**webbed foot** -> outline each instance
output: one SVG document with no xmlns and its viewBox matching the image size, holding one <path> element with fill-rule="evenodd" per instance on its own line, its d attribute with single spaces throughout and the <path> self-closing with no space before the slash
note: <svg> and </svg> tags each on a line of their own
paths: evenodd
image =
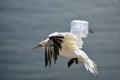
<svg viewBox="0 0 120 80">
<path fill-rule="evenodd" d="M 69 67 L 75 62 L 77 65 L 78 63 L 78 58 L 73 58 L 69 60 L 68 63 L 68 67 Z"/>
</svg>

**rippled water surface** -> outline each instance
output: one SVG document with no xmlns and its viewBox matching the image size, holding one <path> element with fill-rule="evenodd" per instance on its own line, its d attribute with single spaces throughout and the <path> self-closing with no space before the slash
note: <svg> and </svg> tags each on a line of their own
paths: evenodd
<svg viewBox="0 0 120 80">
<path fill-rule="evenodd" d="M 0 80 L 120 80 L 120 25 L 120 0 L 0 0 Z M 82 63 L 78 65 L 72 65 L 71 68 L 67 68 L 67 63 L 69 59 L 60 56 L 56 64 L 53 64 L 53 62 L 51 67 L 44 67 L 44 49 L 38 49 L 34 51 L 30 51 L 30 49 L 42 40 L 46 38 L 48 34 L 49 34 L 56 31 L 61 32 L 69 31 L 70 27 L 70 21 L 74 19 L 78 19 L 87 20 L 90 22 L 89 25 L 94 31 L 94 34 L 90 34 L 84 41 L 85 41 L 83 49 L 88 55 L 89 57 L 95 61 L 98 66 L 99 74 L 99 75 L 95 77 L 90 73 L 86 71 Z"/>
</svg>

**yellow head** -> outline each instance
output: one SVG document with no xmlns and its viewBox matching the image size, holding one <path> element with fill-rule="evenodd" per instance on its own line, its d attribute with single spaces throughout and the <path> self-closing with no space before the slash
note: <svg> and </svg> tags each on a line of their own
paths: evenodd
<svg viewBox="0 0 120 80">
<path fill-rule="evenodd" d="M 38 46 L 42 48 L 45 48 L 46 44 L 46 40 L 43 40 L 43 42 L 42 40 Z"/>
</svg>

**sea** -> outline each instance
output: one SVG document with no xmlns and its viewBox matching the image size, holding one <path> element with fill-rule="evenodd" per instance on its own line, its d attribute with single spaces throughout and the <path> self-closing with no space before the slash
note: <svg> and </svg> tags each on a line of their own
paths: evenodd
<svg viewBox="0 0 120 80">
<path fill-rule="evenodd" d="M 120 0 L 0 0 L 0 80 L 120 80 Z M 84 43 L 83 45 L 83 49 L 86 53 L 97 65 L 98 70 L 99 74 L 95 76 L 85 69 L 85 68 L 82 62 L 81 61 L 78 65 L 74 63 L 70 68 L 67 67 L 67 63 L 69 60 L 68 58 L 61 56 L 58 57 L 56 64 L 55 65 L 53 61 L 51 66 L 45 67 L 44 54 L 44 49 L 37 49 L 33 51 L 29 50 L 35 46 L 41 41 L 47 38 L 49 34 L 53 33 L 54 32 L 69 32 L 70 30 L 70 22 L 73 20 L 80 20 L 78 19 L 89 21 L 89 27 L 93 30 L 93 34 L 89 33 L 88 37 L 83 39 Z"/>
</svg>

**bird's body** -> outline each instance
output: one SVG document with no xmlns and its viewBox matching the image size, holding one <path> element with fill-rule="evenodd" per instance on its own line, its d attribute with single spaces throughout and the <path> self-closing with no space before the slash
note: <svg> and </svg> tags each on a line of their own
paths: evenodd
<svg viewBox="0 0 120 80">
<path fill-rule="evenodd" d="M 63 43 L 61 43 L 61 45 L 62 49 L 59 50 L 59 54 L 63 56 L 69 58 L 73 58 L 77 56 L 74 54 L 74 52 L 77 48 L 77 46 L 75 44 L 77 37 L 73 34 L 68 32 L 62 33 L 55 32 L 55 33 L 50 34 L 49 38 L 51 36 L 55 36 L 55 34 L 58 35 L 64 36 L 63 40 L 62 38 Z"/>
<path fill-rule="evenodd" d="M 82 49 L 82 47 L 83 43 L 82 38 L 87 36 L 89 30 L 88 26 L 88 22 L 87 21 L 75 20 L 71 22 L 71 31 L 69 32 L 55 32 L 49 35 L 47 39 L 43 41 L 36 47 L 34 48 L 38 48 L 40 47 L 45 48 L 45 65 L 47 66 L 48 64 L 51 65 L 51 60 L 53 57 L 55 63 L 56 61 L 58 56 L 60 55 L 68 58 L 71 59 L 68 63 L 68 67 L 72 64 L 75 59 L 76 64 L 77 63 L 79 62 L 77 61 L 82 62 L 83 62 L 85 66 L 85 68 L 91 72 L 91 73 L 96 74 L 97 74 L 97 69 L 95 64 L 86 54 Z"/>
</svg>

